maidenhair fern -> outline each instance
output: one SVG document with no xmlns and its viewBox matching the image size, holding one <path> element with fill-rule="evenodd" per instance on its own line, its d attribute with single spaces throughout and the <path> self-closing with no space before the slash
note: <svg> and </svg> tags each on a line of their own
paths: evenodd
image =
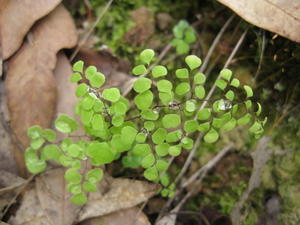
<svg viewBox="0 0 300 225">
<path fill-rule="evenodd" d="M 193 28 L 194 27 L 190 26 L 188 22 L 184 20 L 181 20 L 173 29 L 173 34 L 175 38 L 173 39 L 171 43 L 176 49 L 176 53 L 180 55 L 182 55 L 188 53 L 190 49 L 190 45 L 195 42 L 196 42 L 196 33 Z"/>
<path fill-rule="evenodd" d="M 195 133 L 203 132 L 203 140 L 207 143 L 214 143 L 219 139 L 220 131 L 229 131 L 238 126 L 249 125 L 249 131 L 258 137 L 262 134 L 265 121 L 261 121 L 257 118 L 261 113 L 261 105 L 252 101 L 253 91 L 250 87 L 246 85 L 240 88 L 240 81 L 232 76 L 232 72 L 227 69 L 221 70 L 219 78 L 215 82 L 215 87 L 220 91 L 208 99 L 207 94 L 206 76 L 198 71 L 202 61 L 195 55 L 190 55 L 185 58 L 186 67 L 170 72 L 165 66 L 156 65 L 149 71 L 149 66 L 155 55 L 154 50 L 146 49 L 140 53 L 141 64 L 134 67 L 132 71 L 133 75 L 137 76 L 133 86 L 133 97 L 127 98 L 122 96 L 118 88 L 102 88 L 105 82 L 105 76 L 93 66 L 89 66 L 84 71 L 84 64 L 81 60 L 74 64 L 71 82 L 78 83 L 75 94 L 79 98 L 75 111 L 89 139 L 75 141 L 71 137 L 67 137 L 62 140 L 56 140 L 56 135 L 54 131 L 35 126 L 28 129 L 28 135 L 31 140 L 30 146 L 26 149 L 25 156 L 27 168 L 32 173 L 37 174 L 46 169 L 46 160 L 52 160 L 68 168 L 65 173 L 65 179 L 68 183 L 67 190 L 73 194 L 71 201 L 75 204 L 84 204 L 87 200 L 86 193 L 96 191 L 96 183 L 103 178 L 103 165 L 111 163 L 116 160 L 121 160 L 124 167 L 129 168 L 144 168 L 144 176 L 147 180 L 162 184 L 161 195 L 166 196 L 174 196 L 175 184 L 171 182 L 167 172 L 170 162 L 170 158 L 178 156 L 185 150 L 191 150 L 194 146 Z M 57 131 L 68 134 L 77 130 L 79 126 L 77 121 L 64 114 L 60 114 L 54 124 Z M 88 172 L 83 169 L 83 162 L 90 164 Z M 181 31 L 176 29 L 178 38 L 182 36 Z"/>
</svg>

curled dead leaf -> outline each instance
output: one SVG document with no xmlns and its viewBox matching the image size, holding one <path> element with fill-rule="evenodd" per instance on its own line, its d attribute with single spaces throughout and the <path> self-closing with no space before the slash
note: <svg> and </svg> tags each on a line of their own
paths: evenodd
<svg viewBox="0 0 300 225">
<path fill-rule="evenodd" d="M 4 170 L 0 170 L 0 194 L 2 194 L 6 193 L 11 190 L 24 184 L 25 182 L 25 180 L 24 179 L 13 174 Z"/>
<path fill-rule="evenodd" d="M 9 131 L 8 120 L 9 122 L 9 115 L 6 102 L 6 98 L 4 88 L 4 84 L 1 80 L 0 83 L 0 157 L 0 170 L 4 170 L 12 173 L 17 174 L 17 167 L 13 157 L 12 150 L 12 141 L 11 137 L 12 137 Z"/>
<path fill-rule="evenodd" d="M 70 225 L 90 218 L 104 215 L 124 209 L 130 208 L 145 201 L 156 193 L 158 187 L 156 184 L 152 184 L 145 182 L 119 178 L 106 177 L 98 185 L 98 192 L 90 193 L 88 203 L 82 207 L 71 204 L 69 199 L 70 195 L 66 190 L 66 183 L 64 179 L 64 168 L 58 168 L 56 169 L 50 170 L 36 177 L 36 184 L 25 192 L 19 208 L 14 216 L 10 218 L 9 222 L 13 225 L 55 225 Z"/>
<path fill-rule="evenodd" d="M 3 55 L 3 59 L 6 59 L 19 49 L 26 34 L 32 25 L 39 19 L 43 17 L 53 10 L 62 0 L 24 0 L 20 1 L 16 0 L 0 0 L 0 16 L 1 14 L 0 23 L 0 33 L 1 37 L 0 42 L 2 38 Z"/>
<path fill-rule="evenodd" d="M 36 177 L 36 183 L 32 187 L 32 188 L 26 191 L 20 204 L 21 204 L 15 216 L 11 217 L 9 221 L 10 225 L 20 225 L 18 224 L 27 225 L 69 225 L 73 224 L 81 207 L 71 204 L 69 200 L 70 194 L 66 190 L 66 183 L 64 179 L 64 169 L 61 168 L 48 171 Z"/>
<path fill-rule="evenodd" d="M 61 5 L 40 21 L 34 26 L 30 34 L 30 38 L 26 41 L 16 55 L 11 58 L 8 63 L 8 68 L 7 77 L 5 81 L 5 87 L 7 91 L 7 100 L 11 121 L 11 125 L 13 130 L 19 139 L 23 146 L 28 146 L 29 141 L 26 135 L 27 128 L 35 124 L 44 127 L 49 127 L 55 113 L 56 99 L 56 93 L 55 80 L 52 72 L 56 64 L 56 54 L 60 49 L 73 47 L 77 41 L 77 36 L 75 26 L 71 17 L 65 8 Z M 14 156 L 19 167 L 19 172 L 24 176 L 26 171 L 23 159 L 23 154 L 20 150 L 15 148 L 14 152 Z"/>
<path fill-rule="evenodd" d="M 112 178 L 107 178 L 100 184 L 102 191 L 89 194 L 88 202 L 81 211 L 79 215 L 79 222 L 90 218 L 105 215 L 119 210 L 129 208 L 141 203 L 147 200 L 154 195 L 155 195 L 158 189 L 158 185 L 142 181 L 119 178 L 116 179 Z M 106 185 L 102 184 L 107 181 Z"/>
<path fill-rule="evenodd" d="M 26 225 L 47 225 L 51 224 L 48 219 L 48 218 L 45 217 L 44 213 L 41 209 L 40 211 L 40 206 L 38 198 L 36 193 L 34 189 L 29 189 L 23 197 L 21 205 L 16 215 L 11 217 L 8 222 L 12 225 L 21 225 L 19 224 Z"/>
<path fill-rule="evenodd" d="M 77 86 L 76 84 L 70 82 L 70 78 L 73 72 L 72 71 L 72 67 L 68 59 L 64 53 L 60 51 L 57 55 L 57 63 L 54 72 L 57 90 L 57 103 L 56 110 L 57 114 L 60 113 L 64 113 L 74 118 L 75 117 L 74 108 L 74 107 L 78 100 L 75 95 L 75 91 Z"/>
<path fill-rule="evenodd" d="M 80 119 L 76 116 L 74 111 L 75 105 L 78 101 L 75 95 L 75 91 L 77 86 L 76 84 L 70 82 L 70 78 L 73 72 L 71 64 L 66 56 L 62 51 L 57 54 L 57 63 L 54 72 L 55 79 L 57 91 L 56 115 L 62 113 L 66 114 L 75 119 L 80 123 Z M 74 136 L 78 136 L 78 138 L 84 135 L 83 127 L 81 127 L 71 134 Z M 57 140 L 61 140 L 68 135 L 63 133 L 57 132 Z"/>
<path fill-rule="evenodd" d="M 36 180 L 36 185 L 35 189 L 41 208 L 45 214 L 45 215 L 51 222 L 51 224 L 60 225 L 66 225 L 73 224 L 74 221 L 76 221 L 77 216 L 82 206 L 78 206 L 71 203 L 69 199 L 71 194 L 67 192 L 66 187 L 66 183 L 64 179 L 64 169 L 54 169 L 43 174 L 39 176 Z"/>
<path fill-rule="evenodd" d="M 26 182 L 25 180 L 15 175 L 4 170 L 0 170 L 0 220 L 3 216 L 3 210 L 11 201 L 15 196 L 19 190 Z"/>
<path fill-rule="evenodd" d="M 239 0 L 217 0 L 221 3 L 225 5 L 230 8 L 247 21 L 257 26 L 270 31 L 276 33 L 289 39 L 293 41 L 300 42 L 300 2 L 297 0 Z"/>
</svg>

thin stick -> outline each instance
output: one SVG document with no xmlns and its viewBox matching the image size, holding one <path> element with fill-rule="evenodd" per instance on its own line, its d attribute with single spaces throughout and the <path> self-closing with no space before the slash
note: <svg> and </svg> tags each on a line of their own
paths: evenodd
<svg viewBox="0 0 300 225">
<path fill-rule="evenodd" d="M 213 52 L 215 49 L 221 38 L 232 21 L 234 19 L 235 15 L 234 13 L 226 22 L 221 29 L 215 38 L 211 46 L 210 47 L 208 52 L 204 60 L 202 65 L 199 70 L 199 72 L 203 72 L 206 68 L 209 61 Z"/>
<path fill-rule="evenodd" d="M 207 78 L 215 66 L 218 62 L 222 55 L 220 54 L 218 54 L 218 55 L 213 61 L 209 67 L 205 70 L 205 74 Z M 234 38 L 235 36 L 236 38 L 236 33 L 237 33 L 239 28 L 242 21 L 242 20 L 241 18 L 236 26 L 235 24 L 235 28 L 232 33 L 229 39 L 229 43 L 230 41 L 231 43 Z"/>
<path fill-rule="evenodd" d="M 261 49 L 260 58 L 257 70 L 255 74 L 254 79 L 257 80 L 257 78 L 261 69 L 262 64 L 263 60 L 264 53 L 266 45 L 266 41 L 265 32 L 263 29 L 262 33 L 263 31 L 262 38 L 262 44 Z"/>
<path fill-rule="evenodd" d="M 31 175 L 26 181 L 15 195 L 10 201 L 4 210 L 0 219 L 1 221 L 6 214 L 11 206 L 13 205 L 17 198 L 27 186 L 34 178 L 37 175 Z"/>
<path fill-rule="evenodd" d="M 232 21 L 234 19 L 235 15 L 234 13 L 226 22 L 221 29 L 215 38 L 211 46 L 210 47 L 208 52 L 199 70 L 200 73 L 203 73 L 205 71 L 209 61 L 213 52 L 217 46 L 221 38 Z M 220 55 L 219 54 L 216 60 L 217 60 L 217 62 L 220 57 Z M 196 84 L 193 84 L 193 89 L 195 85 Z M 205 75 L 208 76 L 208 74 Z"/>
<path fill-rule="evenodd" d="M 147 204 L 149 200 L 148 198 L 142 205 L 139 209 L 135 216 L 133 220 L 134 224 L 132 225 L 136 225 L 136 224 L 138 221 L 138 219 L 137 219 L 140 215 Z"/>
<path fill-rule="evenodd" d="M 233 50 L 231 54 L 227 60 L 223 68 L 227 68 L 231 62 L 233 58 L 236 54 L 242 43 L 243 42 L 248 31 L 248 29 L 247 28 L 241 36 Z M 210 99 L 214 92 L 216 88 L 216 87 L 215 83 L 210 90 L 207 96 L 208 99 Z M 204 108 L 206 106 L 207 102 L 203 102 L 202 106 L 201 104 L 200 110 Z M 218 75 L 217 79 L 221 78 L 220 77 L 220 75 Z"/>
<path fill-rule="evenodd" d="M 216 166 L 219 161 L 231 150 L 233 145 L 231 143 L 230 145 L 221 150 L 217 155 L 201 168 L 188 180 L 190 182 L 186 182 L 185 187 L 194 181 L 199 177 L 198 181 L 198 186 L 201 184 L 204 178 L 211 169 L 215 166 Z M 194 185 L 193 188 L 192 187 L 180 202 L 179 202 L 175 208 L 181 207 L 193 193 L 195 190 L 197 186 L 197 185 Z"/>
<path fill-rule="evenodd" d="M 108 10 L 111 5 L 113 1 L 114 0 L 109 0 L 105 7 L 102 11 L 98 16 L 96 20 L 90 29 L 86 34 L 80 41 L 77 47 L 70 57 L 70 61 L 72 61 L 75 57 L 81 48 L 86 42 L 99 22 L 100 22 L 102 18 Z"/>
<path fill-rule="evenodd" d="M 149 67 L 149 71 L 150 70 L 159 63 L 170 50 L 171 50 L 172 46 L 171 44 L 168 44 L 162 51 L 158 57 L 155 63 L 154 63 Z"/>
<path fill-rule="evenodd" d="M 183 199 L 169 212 L 173 214 L 173 213 L 177 214 L 182 206 L 183 206 L 189 197 L 191 197 L 195 190 L 202 182 L 202 181 L 207 174 L 223 157 L 231 150 L 233 145 L 231 144 L 230 144 L 219 152 L 218 154 L 192 175 L 180 190 L 177 191 L 176 195 L 180 194 L 180 193 L 186 186 L 195 181 L 199 178 L 198 183 L 198 185 L 194 185 L 191 189 L 183 198 Z M 157 219 L 157 222 L 154 224 L 158 224 L 158 220 L 159 222 L 162 217 L 163 219 L 162 215 L 163 209 Z M 169 207 L 172 202 L 168 201 L 166 205 L 168 204 Z"/>
<path fill-rule="evenodd" d="M 204 166 L 199 169 L 186 181 L 181 185 L 182 190 L 183 189 L 185 188 L 197 179 L 201 174 L 205 174 L 217 164 L 220 160 L 221 159 L 232 149 L 233 145 L 234 144 L 231 144 L 221 150 L 217 155 Z"/>
<path fill-rule="evenodd" d="M 2 221 L 0 221 L 0 225 L 9 225 L 9 224 Z"/>
</svg>

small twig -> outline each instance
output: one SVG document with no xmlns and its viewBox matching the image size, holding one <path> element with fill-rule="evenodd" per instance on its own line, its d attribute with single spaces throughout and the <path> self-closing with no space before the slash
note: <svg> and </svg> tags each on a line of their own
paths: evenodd
<svg viewBox="0 0 300 225">
<path fill-rule="evenodd" d="M 191 183 L 197 180 L 198 185 L 194 185 L 191 189 L 176 206 L 172 209 L 170 213 L 173 214 L 177 214 L 183 205 L 193 194 L 197 186 L 198 188 L 201 184 L 204 178 L 207 174 L 233 147 L 233 144 L 229 145 L 223 149 L 213 158 L 202 167 L 193 174 L 188 180 L 188 181 L 183 184 L 181 188 L 176 192 L 175 196 L 179 195 L 185 187 L 189 185 Z M 160 225 L 159 221 L 164 218 L 161 213 L 158 217 L 156 225 Z M 168 201 L 166 205 L 167 206 L 169 207 L 171 205 L 172 201 Z M 163 212 L 164 210 L 160 211 Z"/>
<path fill-rule="evenodd" d="M 85 137 L 89 137 L 89 136 L 85 134 L 81 134 L 80 136 L 80 134 L 76 135 L 69 134 L 66 136 L 74 138 L 78 137 L 77 138 Z"/>
<path fill-rule="evenodd" d="M 195 143 L 186 160 L 180 172 L 177 176 L 174 182 L 177 183 L 178 183 L 187 170 L 190 165 L 190 163 L 191 163 L 194 156 L 195 152 L 200 144 L 201 138 L 202 140 L 203 133 L 201 133 L 199 132 L 196 139 Z"/>
<path fill-rule="evenodd" d="M 182 185 L 182 188 L 186 187 L 193 182 L 197 180 L 198 185 L 194 185 L 188 192 L 184 197 L 178 204 L 181 207 L 194 192 L 197 186 L 201 185 L 202 182 L 204 178 L 211 169 L 216 166 L 219 161 L 232 149 L 233 145 L 234 144 L 230 144 L 230 145 L 224 148 L 213 158 L 208 162 L 201 168 L 192 175 L 189 180 Z"/>
<path fill-rule="evenodd" d="M 231 144 L 221 150 L 220 152 L 204 166 L 199 169 L 186 181 L 181 185 L 182 190 L 192 183 L 201 176 L 201 178 L 205 176 L 209 170 L 211 170 L 226 154 L 232 149 L 233 145 L 234 144 Z"/>
<path fill-rule="evenodd" d="M 234 13 L 226 22 L 221 29 L 215 38 L 211 46 L 210 47 L 208 52 L 204 60 L 202 65 L 199 70 L 199 72 L 204 72 L 210 59 L 212 54 L 215 49 L 221 38 L 232 21 L 234 19 L 235 15 Z"/>
<path fill-rule="evenodd" d="M 298 151 L 300 151 L 300 150 L 292 149 L 288 149 L 286 150 L 276 150 L 274 153 L 275 156 L 282 156 L 287 154 L 291 152 Z"/>
<path fill-rule="evenodd" d="M 300 103 L 298 104 L 293 108 L 287 107 L 285 108 L 283 113 L 282 113 L 278 119 L 276 119 L 272 126 L 270 130 L 271 131 L 280 125 L 280 122 L 281 124 L 283 120 L 289 115 L 291 115 L 291 114 L 294 110 L 299 109 Z"/>
<path fill-rule="evenodd" d="M 34 178 L 37 175 L 31 175 L 26 181 L 15 195 L 10 201 L 5 208 L 0 219 L 1 220 L 2 220 L 4 216 L 5 216 L 9 209 L 15 202 L 17 198 L 23 191 L 27 186 Z"/>
<path fill-rule="evenodd" d="M 263 29 L 262 34 L 262 40 L 260 58 L 256 73 L 255 74 L 254 79 L 257 80 L 257 78 L 261 69 L 262 64 L 263 60 L 264 53 L 266 45 L 265 41 L 266 42 L 265 32 Z"/>
<path fill-rule="evenodd" d="M 208 220 L 205 215 L 202 214 L 204 213 L 192 211 L 180 211 L 176 213 L 170 213 L 168 214 L 187 215 L 194 215 L 200 217 L 200 218 L 205 225 L 210 225 L 209 221 Z"/>
<path fill-rule="evenodd" d="M 261 180 L 261 175 L 264 167 L 271 157 L 273 153 L 273 152 L 267 149 L 267 146 L 271 137 L 266 137 L 261 138 L 257 145 L 256 149 L 255 150 L 251 155 L 253 159 L 253 167 L 251 175 L 249 181 L 247 189 L 245 190 L 239 200 L 235 205 L 230 215 L 233 225 L 238 225 L 242 224 L 242 222 L 244 215 L 242 212 L 242 209 L 245 203 L 248 199 L 252 191 L 260 186 Z"/>
<path fill-rule="evenodd" d="M 137 225 L 136 224 L 138 221 L 138 219 L 137 219 L 142 212 L 145 207 L 149 201 L 149 199 L 147 199 L 142 205 L 139 209 L 134 218 L 133 223 L 134 221 L 133 225 Z"/>
<path fill-rule="evenodd" d="M 210 223 L 205 215 L 200 211 L 199 214 L 202 220 L 205 224 L 206 225 L 210 225 Z"/>
<path fill-rule="evenodd" d="M 205 75 L 208 77 L 211 72 L 214 68 L 216 64 L 217 64 L 219 60 L 222 56 L 222 54 L 218 54 L 207 69 L 205 71 Z M 238 35 L 236 35 L 240 26 L 240 24 L 242 21 L 242 19 L 240 19 L 237 25 L 236 25 L 234 30 L 231 35 L 229 39 L 229 42 L 233 42 L 231 41 Z M 232 63 L 236 61 L 234 60 L 230 61 L 232 62 Z"/>
<path fill-rule="evenodd" d="M 164 60 L 162 62 L 163 65 L 166 65 L 171 62 L 174 62 L 178 56 L 179 55 L 176 54 L 172 55 Z"/>
<path fill-rule="evenodd" d="M 94 29 L 95 29 L 97 25 L 108 10 L 111 5 L 113 1 L 114 0 L 109 0 L 105 7 L 102 11 L 98 16 L 96 20 L 90 29 L 86 34 L 80 41 L 75 50 L 70 57 L 70 61 L 72 61 L 75 57 L 81 48 L 86 42 L 92 33 Z"/>
<path fill-rule="evenodd" d="M 127 119 L 123 121 L 130 121 L 141 118 L 140 114 L 139 116 L 135 116 Z"/>
<path fill-rule="evenodd" d="M 173 45 L 169 44 L 166 46 L 165 47 L 160 54 L 157 59 L 156 62 L 151 65 L 150 64 L 149 70 L 150 70 L 154 67 L 164 58 L 167 53 L 171 50 L 172 46 Z"/>
<path fill-rule="evenodd" d="M 248 31 L 248 27 L 243 33 L 235 46 L 231 54 L 227 60 L 224 66 L 224 68 L 227 68 L 230 64 L 232 60 L 235 56 L 242 43 L 243 42 Z"/>
</svg>

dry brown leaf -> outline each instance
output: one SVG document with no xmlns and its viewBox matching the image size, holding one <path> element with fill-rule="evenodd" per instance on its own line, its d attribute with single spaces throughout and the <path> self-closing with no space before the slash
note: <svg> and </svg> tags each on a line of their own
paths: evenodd
<svg viewBox="0 0 300 225">
<path fill-rule="evenodd" d="M 35 186 L 26 192 L 25 193 L 18 210 L 15 216 L 11 218 L 9 222 L 13 225 L 70 225 L 76 222 L 79 222 L 92 217 L 96 217 L 104 215 L 123 209 L 132 207 L 146 200 L 156 193 L 157 185 L 145 182 L 119 178 L 115 179 L 107 177 L 98 185 L 99 192 L 91 193 L 87 204 L 82 209 L 79 213 L 81 206 L 76 206 L 70 203 L 69 199 L 70 195 L 66 190 L 66 183 L 64 180 L 64 168 L 58 168 L 42 174 L 37 177 Z"/>
<path fill-rule="evenodd" d="M 101 181 L 102 191 L 100 192 L 90 193 L 88 203 L 84 207 L 80 213 L 78 221 L 82 221 L 89 218 L 96 217 L 104 215 L 123 209 L 129 208 L 141 203 L 145 201 L 154 195 L 158 189 L 157 185 L 146 182 L 134 180 L 119 178 L 115 179 L 111 178 L 104 179 L 108 183 L 103 189 L 104 185 Z"/>
<path fill-rule="evenodd" d="M 155 225 L 175 225 L 177 217 L 177 215 L 175 211 L 174 214 L 171 210 L 171 213 L 164 216 L 155 223 Z"/>
<path fill-rule="evenodd" d="M 75 95 L 75 92 L 77 85 L 69 81 L 72 74 L 72 67 L 67 57 L 62 51 L 57 54 L 57 63 L 54 71 L 55 81 L 56 81 L 57 95 L 56 114 L 64 113 L 77 120 L 81 124 L 79 119 L 76 115 L 74 111 L 75 105 L 78 101 Z M 80 136 L 84 135 L 84 131 L 81 127 L 71 134 L 74 136 Z M 57 132 L 57 139 L 60 140 L 68 135 L 63 133 Z"/>
<path fill-rule="evenodd" d="M 1 21 L 0 24 L 0 78 L 2 77 L 3 71 L 3 56 L 2 52 L 3 52 L 2 46 L 2 42 L 1 27 Z M 1 10 L 0 12 L 0 22 L 1 20 Z"/>
<path fill-rule="evenodd" d="M 299 20 L 300 20 L 300 2 L 296 0 L 266 0 L 272 4 L 273 4 L 287 13 L 296 18 Z"/>
<path fill-rule="evenodd" d="M 7 78 L 5 82 L 5 86 L 7 91 L 7 98 L 11 121 L 12 128 L 24 146 L 28 145 L 29 141 L 26 135 L 26 129 L 35 124 L 45 127 L 49 127 L 55 113 L 56 97 L 56 93 L 55 80 L 52 72 L 56 64 L 56 53 L 63 48 L 71 48 L 76 44 L 77 38 L 75 26 L 71 17 L 65 8 L 61 5 L 40 21 L 34 26 L 30 34 L 30 38 L 23 45 L 16 55 L 11 58 L 8 63 L 8 69 Z M 22 152 L 15 150 L 14 155 L 21 174 L 24 175 L 25 169 Z"/>
<path fill-rule="evenodd" d="M 217 0 L 221 3 L 225 5 L 230 8 L 247 21 L 257 26 L 278 34 L 296 42 L 300 42 L 300 4 L 299 0 L 239 0 Z"/>
<path fill-rule="evenodd" d="M 13 174 L 4 170 L 0 170 L 0 193 L 1 195 L 6 193 L 18 187 L 19 187 L 25 183 L 25 181 L 24 179 Z"/>
<path fill-rule="evenodd" d="M 35 189 L 29 189 L 23 197 L 22 200 L 20 208 L 18 210 L 16 215 L 11 217 L 8 222 L 12 225 L 49 225 L 51 224 L 48 219 L 49 218 L 46 218 L 44 213 L 42 209 L 41 211 L 40 205 Z"/>
<path fill-rule="evenodd" d="M 66 190 L 66 184 L 64 178 L 64 169 L 61 168 L 48 171 L 40 175 L 36 178 L 36 182 L 32 189 L 29 190 L 25 193 L 20 206 L 15 216 L 11 218 L 9 222 L 13 225 L 69 225 L 73 224 L 81 207 L 71 204 L 69 200 L 70 194 Z"/>
<path fill-rule="evenodd" d="M 135 22 L 136 26 L 125 34 L 124 39 L 130 43 L 131 45 L 138 46 L 144 44 L 153 34 L 155 30 L 155 24 L 154 15 L 152 11 L 146 7 L 142 6 L 131 13 L 132 20 Z"/>
<path fill-rule="evenodd" d="M 173 20 L 173 19 L 170 14 L 166 13 L 159 13 L 157 14 L 156 15 L 156 22 L 158 26 L 161 30 L 165 30 L 169 28 L 167 27 L 170 27 Z"/>
<path fill-rule="evenodd" d="M 64 179 L 64 169 L 56 169 L 47 172 L 38 177 L 36 181 L 36 192 L 42 209 L 46 216 L 51 222 L 50 224 L 57 225 L 67 225 L 72 224 L 76 219 L 77 215 L 80 210 L 82 206 L 78 206 L 71 203 L 69 199 L 72 195 L 66 191 L 66 183 Z"/>
<path fill-rule="evenodd" d="M 56 109 L 57 113 L 64 113 L 74 118 L 75 117 L 74 108 L 74 107 L 78 100 L 75 95 L 75 91 L 77 86 L 76 84 L 70 82 L 70 78 L 72 74 L 72 67 L 68 59 L 64 53 L 60 51 L 57 55 L 57 63 L 54 72 L 57 90 L 57 105 Z"/>
<path fill-rule="evenodd" d="M 12 144 L 11 135 L 8 131 L 8 123 L 9 119 L 7 106 L 6 102 L 6 98 L 4 90 L 4 85 L 2 81 L 0 81 L 0 170 L 4 170 L 12 173 L 17 174 L 17 167 L 12 154 Z"/>
<path fill-rule="evenodd" d="M 4 216 L 2 215 L 4 207 L 8 204 L 9 204 L 16 194 L 21 186 L 27 182 L 23 179 L 15 175 L 4 170 L 0 170 L 0 219 Z"/>
<path fill-rule="evenodd" d="M 101 224 L 108 225 L 151 225 L 148 219 L 144 213 L 137 207 L 132 207 L 134 208 L 130 208 L 118 211 L 101 217 L 87 220 L 77 225 L 97 225 Z"/>
<path fill-rule="evenodd" d="M 3 68 L 3 62 L 1 56 L 1 52 L 0 55 L 0 78 L 1 78 L 3 71 L 2 66 Z M 1 45 L 0 47 L 0 53 L 1 51 Z M 0 39 L 0 41 L 1 41 L 1 40 Z"/>
<path fill-rule="evenodd" d="M 0 20 L 0 26 L 2 37 L 3 55 L 3 59 L 6 59 L 19 49 L 26 34 L 32 25 L 39 19 L 43 17 L 53 10 L 62 0 L 21 0 L 23 1 L 15 0 L 0 0 L 0 13 L 2 17 Z"/>
</svg>

